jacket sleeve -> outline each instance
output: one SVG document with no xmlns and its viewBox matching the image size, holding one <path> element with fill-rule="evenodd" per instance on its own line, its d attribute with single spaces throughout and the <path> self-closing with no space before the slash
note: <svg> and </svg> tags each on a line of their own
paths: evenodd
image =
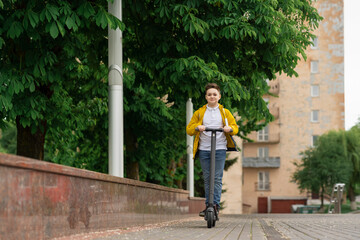
<svg viewBox="0 0 360 240">
<path fill-rule="evenodd" d="M 186 128 L 186 131 L 188 135 L 192 136 L 196 134 L 196 130 L 195 129 L 199 124 L 198 125 L 199 119 L 199 114 L 198 109 L 193 115 L 189 123 Z"/>
<path fill-rule="evenodd" d="M 238 126 L 235 119 L 229 110 L 226 109 L 225 112 L 226 110 L 226 118 L 227 116 L 229 126 L 233 129 L 233 132 L 228 133 L 231 135 L 236 135 L 238 132 L 239 131 Z"/>
</svg>

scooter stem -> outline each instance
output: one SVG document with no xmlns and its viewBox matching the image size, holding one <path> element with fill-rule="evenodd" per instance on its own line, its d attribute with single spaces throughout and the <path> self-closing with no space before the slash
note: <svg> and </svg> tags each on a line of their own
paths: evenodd
<svg viewBox="0 0 360 240">
<path fill-rule="evenodd" d="M 209 189 L 209 205 L 212 205 L 213 207 L 214 201 L 214 191 L 215 165 L 216 146 L 216 131 L 211 131 L 211 157 L 210 164 Z"/>
</svg>

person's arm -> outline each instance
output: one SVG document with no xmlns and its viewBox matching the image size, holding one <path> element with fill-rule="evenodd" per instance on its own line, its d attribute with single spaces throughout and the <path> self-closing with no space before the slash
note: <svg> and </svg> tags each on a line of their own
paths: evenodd
<svg viewBox="0 0 360 240">
<path fill-rule="evenodd" d="M 199 119 L 199 114 L 198 109 L 193 115 L 189 123 L 186 128 L 186 130 L 187 134 L 191 136 L 195 135 L 196 131 L 195 129 L 198 125 Z"/>
</svg>

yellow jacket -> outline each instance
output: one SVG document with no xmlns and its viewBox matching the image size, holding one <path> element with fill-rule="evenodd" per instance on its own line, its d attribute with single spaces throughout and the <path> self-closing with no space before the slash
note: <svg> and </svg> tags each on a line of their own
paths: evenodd
<svg viewBox="0 0 360 240">
<path fill-rule="evenodd" d="M 200 132 L 194 129 L 203 123 L 203 119 L 206 109 L 206 105 L 204 105 L 204 106 L 198 109 L 193 115 L 186 129 L 187 134 L 191 136 L 195 135 L 195 137 L 193 149 L 193 157 L 195 158 L 198 148 L 200 136 Z M 238 132 L 238 127 L 236 123 L 235 119 L 229 110 L 224 108 L 223 106 L 219 104 L 219 108 L 222 118 L 224 127 L 226 124 L 225 118 L 226 119 L 228 120 L 228 126 L 230 126 L 233 130 L 233 131 L 229 133 L 225 133 L 225 134 L 227 141 L 227 147 L 229 151 L 234 150 L 236 150 L 236 146 L 234 141 L 231 136 L 237 134 Z"/>
</svg>

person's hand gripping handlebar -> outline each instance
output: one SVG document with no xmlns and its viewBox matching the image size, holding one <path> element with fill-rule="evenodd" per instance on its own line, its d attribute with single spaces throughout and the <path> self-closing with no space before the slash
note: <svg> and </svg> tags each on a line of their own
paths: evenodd
<svg viewBox="0 0 360 240">
<path fill-rule="evenodd" d="M 226 126 L 223 128 L 209 128 L 202 125 L 199 126 L 194 129 L 197 131 L 208 131 L 223 132 L 233 132 L 233 129 L 231 127 L 227 126 Z"/>
</svg>

